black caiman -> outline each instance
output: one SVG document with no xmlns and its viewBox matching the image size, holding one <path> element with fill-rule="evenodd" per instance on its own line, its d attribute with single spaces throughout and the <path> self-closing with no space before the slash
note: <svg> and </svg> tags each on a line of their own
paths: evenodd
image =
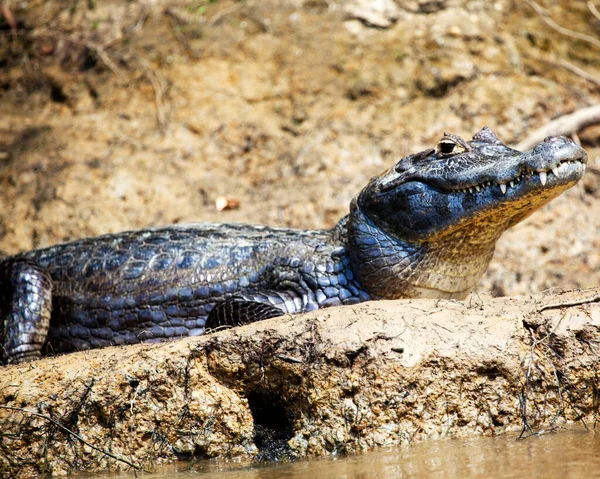
<svg viewBox="0 0 600 479">
<path fill-rule="evenodd" d="M 177 225 L 88 238 L 4 258 L 0 263 L 0 337 L 3 362 L 19 362 L 38 358 L 43 353 L 76 350 L 197 335 L 220 325 L 236 325 L 272 317 L 376 299 L 415 298 L 464 298 L 476 284 L 491 260 L 496 242 L 503 232 L 575 184 L 584 174 L 587 156 L 584 150 L 565 137 L 549 137 L 526 153 L 506 147 L 489 128 L 482 129 L 470 142 L 446 133 L 436 147 L 403 158 L 392 168 L 371 180 L 351 203 L 349 213 L 333 229 L 312 231 L 231 224 L 199 224 Z"/>
</svg>

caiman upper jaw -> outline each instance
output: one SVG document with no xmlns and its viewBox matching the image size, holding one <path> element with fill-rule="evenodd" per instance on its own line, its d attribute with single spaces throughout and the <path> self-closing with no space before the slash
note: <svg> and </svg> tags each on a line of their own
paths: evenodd
<svg viewBox="0 0 600 479">
<path fill-rule="evenodd" d="M 525 177 L 539 176 L 539 184 L 546 185 L 550 173 L 558 180 L 559 168 L 562 163 L 578 163 L 581 170 L 579 177 L 584 173 L 587 155 L 583 149 L 565 137 L 549 137 L 530 151 L 520 152 L 505 146 L 498 140 L 492 142 L 484 136 L 488 141 L 473 141 L 468 143 L 468 150 L 456 155 L 441 155 L 438 148 L 412 155 L 400 161 L 397 166 L 386 175 L 380 177 L 380 190 L 384 192 L 410 181 L 419 181 L 446 192 L 474 192 L 490 186 L 498 188 L 505 194 L 509 186 L 513 186 Z M 573 172 L 569 171 L 565 180 L 572 181 Z M 445 135 L 444 140 L 448 139 L 451 135 Z M 474 138 L 483 138 L 477 134 Z"/>
<path fill-rule="evenodd" d="M 539 186 L 555 186 L 559 184 L 578 181 L 583 175 L 588 158 L 586 152 L 571 140 L 560 136 L 547 138 L 531 150 L 514 157 L 515 162 L 511 165 L 499 163 L 499 168 L 490 168 L 490 173 L 494 173 L 495 178 L 457 188 L 450 187 L 446 189 L 465 193 L 469 192 L 478 191 L 487 186 L 497 186 L 502 193 L 506 194 L 509 188 L 513 188 L 524 179 L 532 180 L 536 175 L 539 179 Z"/>
</svg>

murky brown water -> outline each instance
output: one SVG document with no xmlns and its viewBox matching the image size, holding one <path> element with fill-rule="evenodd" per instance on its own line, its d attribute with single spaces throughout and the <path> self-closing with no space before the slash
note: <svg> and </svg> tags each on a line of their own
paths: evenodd
<svg viewBox="0 0 600 479">
<path fill-rule="evenodd" d="M 503 478 L 600 478 L 600 433 L 587 432 L 583 430 L 564 430 L 551 434 L 517 441 L 514 434 L 493 438 L 482 437 L 467 439 L 451 439 L 425 442 L 402 448 L 380 450 L 356 456 L 322 458 L 283 464 L 274 464 L 258 466 L 250 463 L 222 463 L 207 461 L 190 465 L 179 464 L 165 467 L 158 473 L 143 475 L 144 479 L 188 479 L 195 478 L 242 479 L 258 478 L 263 479 L 287 478 L 296 479 L 346 479 L 415 477 L 456 478 L 468 477 Z M 133 474 L 109 477 L 133 477 Z"/>
</svg>

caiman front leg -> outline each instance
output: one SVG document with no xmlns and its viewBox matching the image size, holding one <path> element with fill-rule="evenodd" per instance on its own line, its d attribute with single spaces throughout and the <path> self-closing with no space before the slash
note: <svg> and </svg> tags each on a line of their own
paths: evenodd
<svg viewBox="0 0 600 479">
<path fill-rule="evenodd" d="M 265 291 L 267 292 L 248 292 L 230 297 L 215 304 L 207 318 L 205 327 L 206 332 L 210 332 L 220 327 L 234 327 L 283 315 L 287 313 L 298 313 L 304 310 L 303 301 L 300 295 L 293 292 Z"/>
<path fill-rule="evenodd" d="M 49 274 L 41 267 L 26 261 L 6 261 L 0 264 L 0 363 L 18 363 L 39 358 L 48 333 L 52 307 L 52 281 Z"/>
</svg>

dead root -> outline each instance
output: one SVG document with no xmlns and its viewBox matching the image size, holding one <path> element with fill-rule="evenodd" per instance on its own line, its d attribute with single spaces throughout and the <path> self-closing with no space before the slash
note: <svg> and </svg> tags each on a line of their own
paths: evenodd
<svg viewBox="0 0 600 479">
<path fill-rule="evenodd" d="M 587 107 L 567 115 L 562 116 L 551 121 L 533 132 L 526 138 L 516 145 L 516 149 L 523 151 L 531 148 L 549 136 L 554 135 L 570 135 L 588 126 L 595 124 L 600 123 L 600 104 L 595 106 Z"/>
<path fill-rule="evenodd" d="M 0 408 L 9 410 L 18 411 L 47 421 L 92 449 L 97 451 L 117 461 L 121 462 L 134 469 L 135 477 L 137 477 L 137 473 L 135 471 L 143 469 L 140 466 L 122 457 L 116 455 L 105 449 L 96 446 L 65 426 L 55 419 L 47 415 L 40 414 L 34 411 L 25 408 L 0 405 Z"/>
<path fill-rule="evenodd" d="M 524 325 L 529 336 L 530 345 L 528 354 L 523 357 L 521 364 L 519 407 L 523 426 L 519 439 L 547 434 L 561 428 L 560 422 L 580 421 L 588 429 L 583 408 L 586 394 L 593 413 L 593 428 L 595 429 L 600 410 L 598 370 L 593 369 L 587 378 L 576 377 L 572 374 L 573 364 L 582 360 L 571 348 L 567 348 L 564 335 L 556 333 L 572 315 L 572 309 L 600 301 L 600 297 L 597 293 L 592 296 L 553 303 L 539 307 L 533 315 L 538 317 L 531 321 L 526 321 Z M 596 328 L 584 328 L 577 335 L 581 345 L 586 345 L 588 350 L 581 353 L 593 354 L 596 363 L 600 357 L 599 336 Z M 561 314 L 556 321 L 550 322 L 538 316 L 541 312 L 561 308 Z M 549 421 L 542 418 L 548 418 L 548 411 L 554 411 Z M 590 402 L 589 389 L 593 391 Z M 584 309 L 584 314 L 589 315 Z"/>
<path fill-rule="evenodd" d="M 524 374 L 519 399 L 519 405 L 523 426 L 519 439 L 525 439 L 534 435 L 543 435 L 558 429 L 557 420 L 564 414 L 563 388 L 556 365 L 548 354 L 553 352 L 549 344 L 549 339 L 553 333 L 549 332 L 540 338 L 536 337 L 536 333 L 530 329 L 527 329 L 530 335 L 531 345 L 529 353 L 523 360 L 521 364 Z M 546 392 L 542 402 L 529 400 L 536 394 L 536 383 L 547 382 L 553 383 L 556 388 L 555 400 L 558 400 L 558 407 L 554 416 L 546 427 L 536 430 L 531 425 L 532 421 L 536 421 L 536 416 L 546 416 L 540 413 L 539 408 L 544 407 L 549 398 Z M 533 402 L 533 411 L 528 411 L 528 402 Z"/>
</svg>

